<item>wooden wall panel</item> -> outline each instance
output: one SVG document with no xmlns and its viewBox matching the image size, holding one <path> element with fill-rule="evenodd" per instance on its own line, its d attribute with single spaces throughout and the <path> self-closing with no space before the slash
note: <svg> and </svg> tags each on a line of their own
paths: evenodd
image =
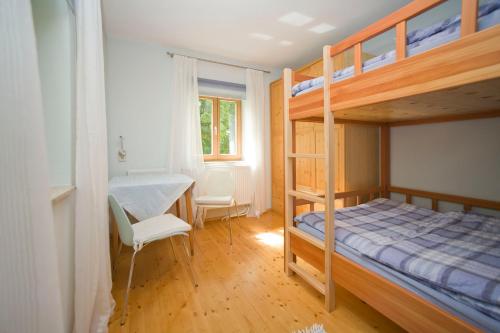
<svg viewBox="0 0 500 333">
<path fill-rule="evenodd" d="M 322 76 L 323 74 L 323 63 L 322 59 L 319 59 L 297 70 L 298 73 L 306 75 L 315 77 Z"/>
<path fill-rule="evenodd" d="M 336 154 L 335 159 L 335 192 L 343 192 L 345 187 L 344 148 L 344 125 L 335 124 L 335 150 Z M 325 191 L 325 183 L 324 160 L 316 160 L 316 188 L 317 192 L 324 193 Z M 320 154 L 324 152 L 324 135 L 323 131 L 324 125 L 323 123 L 315 123 L 316 149 L 316 153 Z M 343 200 L 336 200 L 335 205 L 336 208 L 343 208 Z M 323 205 L 315 204 L 315 210 L 325 210 Z"/>
<path fill-rule="evenodd" d="M 343 191 L 345 186 L 344 177 L 344 125 L 336 124 L 335 127 L 335 141 L 336 149 L 335 164 L 336 174 L 335 191 L 338 192 Z M 325 191 L 325 183 L 324 162 L 321 160 L 316 160 L 315 166 L 316 168 L 316 189 L 320 192 Z M 324 153 L 324 146 L 323 123 L 315 123 L 316 151 L 319 154 Z"/>
<path fill-rule="evenodd" d="M 305 158 L 303 159 L 297 159 L 296 164 L 296 184 L 297 188 L 306 191 L 314 191 L 316 186 L 316 175 L 315 160 L 313 159 Z M 314 129 L 315 123 L 297 122 L 296 125 L 296 153 L 315 153 L 316 149 L 316 141 Z"/>
<path fill-rule="evenodd" d="M 315 162 L 315 168 L 316 172 L 315 179 L 315 186 L 318 192 L 325 192 L 325 178 L 324 161 L 318 158 Z M 324 133 L 323 131 L 324 127 L 324 123 L 314 123 L 314 131 L 316 148 L 315 151 L 318 154 L 325 154 L 324 147 Z M 336 129 L 336 134 L 338 133 L 337 128 L 339 127 L 335 125 Z"/>
<path fill-rule="evenodd" d="M 374 187 L 379 185 L 379 128 L 374 126 L 370 126 L 354 124 L 344 124 L 344 139 L 345 163 L 344 167 L 345 177 L 344 191 L 348 191 L 364 189 Z M 346 199 L 348 205 L 355 205 L 355 198 Z"/>
<path fill-rule="evenodd" d="M 284 145 L 283 130 L 283 80 L 274 81 L 270 86 L 271 119 L 271 160 L 272 168 L 271 172 L 272 178 L 272 210 L 282 215 L 284 211 L 284 153 L 283 149 Z"/>
<path fill-rule="evenodd" d="M 344 187 L 345 191 L 358 190 L 378 186 L 379 180 L 379 128 L 374 126 L 355 125 L 351 124 L 344 124 L 345 138 L 345 178 L 346 182 Z"/>
</svg>

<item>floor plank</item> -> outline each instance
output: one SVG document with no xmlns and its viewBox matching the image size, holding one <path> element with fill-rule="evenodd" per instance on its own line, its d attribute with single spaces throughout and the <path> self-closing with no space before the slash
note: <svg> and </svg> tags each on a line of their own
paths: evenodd
<svg viewBox="0 0 500 333">
<path fill-rule="evenodd" d="M 337 308 L 332 314 L 323 310 L 323 297 L 297 276 L 287 277 L 283 271 L 283 222 L 281 217 L 272 213 L 266 213 L 259 219 L 242 217 L 239 223 L 233 223 L 233 247 L 230 246 L 227 225 L 219 221 L 207 222 L 204 229 L 196 230 L 195 241 L 196 254 L 191 260 L 199 285 L 198 289 L 192 286 L 180 240 L 175 240 L 176 263 L 168 240 L 154 243 L 145 247 L 136 257 L 136 268 L 129 300 L 127 323 L 120 327 L 119 319 L 132 251 L 123 251 L 118 261 L 113 284 L 113 293 L 117 306 L 109 325 L 110 332 L 291 332 L 318 323 L 323 324 L 327 332 L 402 332 L 402 329 L 342 288 L 337 287 Z"/>
</svg>

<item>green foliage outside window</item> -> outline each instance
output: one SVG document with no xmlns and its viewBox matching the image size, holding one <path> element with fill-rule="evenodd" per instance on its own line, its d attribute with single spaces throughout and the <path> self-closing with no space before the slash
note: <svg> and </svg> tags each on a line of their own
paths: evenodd
<svg viewBox="0 0 500 333">
<path fill-rule="evenodd" d="M 240 101 L 213 97 L 201 97 L 199 101 L 200 121 L 203 153 L 206 160 L 227 160 L 240 158 L 241 134 L 238 130 L 241 125 Z"/>
<path fill-rule="evenodd" d="M 212 154 L 212 130 L 213 108 L 213 101 L 208 99 L 200 99 L 200 115 L 201 129 L 202 143 L 203 153 L 208 155 Z"/>
<path fill-rule="evenodd" d="M 220 145 L 220 154 L 234 154 L 236 147 L 235 148 L 236 140 L 236 102 L 232 101 L 227 101 L 221 100 L 219 108 L 220 138 L 219 137 Z"/>
</svg>

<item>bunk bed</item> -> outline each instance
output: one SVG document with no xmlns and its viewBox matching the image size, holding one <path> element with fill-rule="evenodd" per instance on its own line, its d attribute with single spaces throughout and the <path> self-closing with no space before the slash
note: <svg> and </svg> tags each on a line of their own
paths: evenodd
<svg viewBox="0 0 500 333">
<path fill-rule="evenodd" d="M 500 331 L 500 220 L 471 212 L 472 207 L 500 210 L 499 202 L 390 186 L 390 127 L 500 116 L 500 0 L 488 1 L 479 5 L 477 0 L 462 0 L 460 15 L 407 34 L 407 21 L 445 1 L 421 0 L 413 2 L 339 43 L 323 49 L 323 77 L 313 78 L 284 69 L 285 193 L 285 270 L 288 275 L 296 274 L 325 296 L 325 307 L 331 312 L 335 305 L 335 283 L 339 284 L 410 332 L 459 332 Z M 380 127 L 380 187 L 340 193 L 334 193 L 335 172 L 334 163 L 335 149 L 333 123 L 358 123 Z M 319 196 L 297 190 L 295 183 L 295 164 L 299 158 L 323 159 L 325 164 L 325 193 Z M 294 128 L 297 121 L 324 121 L 325 154 L 307 154 L 295 152 Z M 396 44 L 394 50 L 362 62 L 362 44 L 367 40 L 392 28 L 396 29 Z M 354 65 L 334 72 L 332 58 L 354 47 Z M 324 204 L 325 212 L 309 212 L 297 216 L 296 206 L 303 203 Z M 451 202 L 463 205 L 463 212 L 438 213 L 439 202 Z M 298 264 L 297 257 L 324 273 L 324 279 L 319 279 Z M 419 208 L 411 204 L 414 197 L 429 198 L 433 209 Z M 463 252 L 449 254 L 456 241 L 472 249 L 476 246 L 474 254 Z M 335 209 L 335 201 L 349 199 L 355 206 Z M 403 194 L 406 202 L 400 203 L 390 199 L 395 193 Z M 483 237 L 493 236 L 479 245 L 471 234 Z M 464 231 L 472 225 L 478 229 L 470 233 Z M 434 257 L 448 259 L 437 263 Z M 439 236 L 442 242 L 431 244 Z M 468 283 L 485 288 L 471 288 Z M 464 267 L 452 266 L 459 261 Z"/>
</svg>

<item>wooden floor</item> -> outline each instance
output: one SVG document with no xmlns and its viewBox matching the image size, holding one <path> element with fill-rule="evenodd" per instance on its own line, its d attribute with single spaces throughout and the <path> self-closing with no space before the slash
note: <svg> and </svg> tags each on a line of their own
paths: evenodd
<svg viewBox="0 0 500 333">
<path fill-rule="evenodd" d="M 207 222 L 204 229 L 196 230 L 195 251 L 193 266 L 200 286 L 195 289 L 192 284 L 185 263 L 180 240 L 176 241 L 177 264 L 175 261 L 168 241 L 161 241 L 144 248 L 137 257 L 135 274 L 130 295 L 128 317 L 125 325 L 120 327 L 119 318 L 131 255 L 131 251 L 123 251 L 119 259 L 113 283 L 113 295 L 117 303 L 116 310 L 109 325 L 110 332 L 291 332 L 321 322 L 328 333 L 369 332 L 403 332 L 398 326 L 343 289 L 337 287 L 337 308 L 332 314 L 323 310 L 323 297 L 298 277 L 287 277 L 283 271 L 283 239 L 282 218 L 269 212 L 259 219 L 242 218 L 239 223 L 233 223 L 234 244 L 230 248 L 227 225 L 219 221 Z"/>
</svg>

